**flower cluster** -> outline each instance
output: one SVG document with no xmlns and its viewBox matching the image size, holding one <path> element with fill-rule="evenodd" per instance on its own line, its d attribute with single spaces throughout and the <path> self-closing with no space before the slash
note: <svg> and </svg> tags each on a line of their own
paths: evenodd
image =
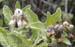
<svg viewBox="0 0 75 47">
<path fill-rule="evenodd" d="M 72 31 L 74 27 L 74 26 L 66 21 L 64 23 L 63 21 L 63 25 L 68 31 Z"/>
<path fill-rule="evenodd" d="M 14 14 L 11 19 L 9 23 L 9 25 L 11 28 L 15 26 L 17 23 L 18 28 L 22 28 L 27 25 L 27 23 L 26 19 L 23 15 L 23 11 L 22 10 L 17 8 L 14 13 Z"/>
<path fill-rule="evenodd" d="M 62 34 L 65 30 L 65 32 L 69 32 L 73 31 L 74 27 L 72 24 L 66 21 L 62 22 L 64 23 L 58 23 L 54 25 L 50 25 L 47 29 L 47 35 L 49 39 L 52 35 L 54 35 L 57 41 L 57 42 L 61 42 L 62 41 L 61 36 L 62 38 Z M 73 37 L 73 34 L 70 33 L 70 36 Z"/>
</svg>

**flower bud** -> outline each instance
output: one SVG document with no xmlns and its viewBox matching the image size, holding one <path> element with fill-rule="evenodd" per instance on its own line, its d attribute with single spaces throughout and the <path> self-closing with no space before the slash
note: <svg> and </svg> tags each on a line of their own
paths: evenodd
<svg viewBox="0 0 75 47">
<path fill-rule="evenodd" d="M 54 27 L 55 30 L 58 31 L 63 31 L 64 29 L 63 25 L 61 24 L 56 24 Z"/>
<path fill-rule="evenodd" d="M 58 29 L 59 31 L 63 31 L 64 29 L 63 25 L 60 25 Z"/>
<path fill-rule="evenodd" d="M 74 27 L 71 23 L 69 26 L 72 30 Z"/>
<path fill-rule="evenodd" d="M 52 25 L 48 27 L 47 31 L 50 32 L 54 31 L 54 26 Z"/>
<path fill-rule="evenodd" d="M 28 24 L 24 19 L 22 22 L 23 26 L 26 26 Z"/>
<path fill-rule="evenodd" d="M 49 34 L 54 34 L 55 33 L 54 30 L 54 26 L 52 25 L 50 25 L 47 30 Z"/>
<path fill-rule="evenodd" d="M 66 21 L 64 21 L 63 24 L 64 26 L 68 26 L 70 24 Z"/>
<path fill-rule="evenodd" d="M 27 24 L 28 23 L 24 20 L 18 20 L 17 23 L 18 27 L 21 28 L 25 27 Z"/>
<path fill-rule="evenodd" d="M 74 28 L 75 27 L 71 24 L 70 23 L 69 27 L 67 27 L 69 31 L 72 31 Z"/>
<path fill-rule="evenodd" d="M 24 13 L 23 12 L 22 10 L 17 8 L 14 13 L 15 16 L 20 16 Z"/>
<path fill-rule="evenodd" d="M 54 27 L 54 29 L 57 29 L 59 26 L 59 24 L 56 24 Z"/>
<path fill-rule="evenodd" d="M 21 28 L 22 28 L 22 22 L 23 21 L 19 20 L 17 22 L 18 27 Z"/>
</svg>

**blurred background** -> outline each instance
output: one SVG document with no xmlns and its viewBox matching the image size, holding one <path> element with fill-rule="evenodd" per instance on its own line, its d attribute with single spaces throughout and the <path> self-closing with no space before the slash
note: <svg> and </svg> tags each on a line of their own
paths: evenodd
<svg viewBox="0 0 75 47">
<path fill-rule="evenodd" d="M 13 12 L 14 12 L 15 6 L 16 1 L 20 1 L 21 7 L 22 8 L 29 4 L 31 4 L 32 8 L 32 9 L 38 16 L 41 21 L 45 21 L 45 17 L 48 10 L 51 14 L 53 14 L 58 7 L 60 7 L 62 10 L 64 14 L 62 15 L 64 15 L 68 16 L 66 15 L 73 16 L 73 18 L 71 20 L 74 25 L 75 25 L 74 19 L 75 21 L 75 15 L 74 17 L 75 13 L 75 0 L 0 0 L 0 15 L 3 15 L 2 12 L 3 5 L 8 5 Z M 1 16 L 0 16 L 1 19 L 3 17 Z"/>
</svg>

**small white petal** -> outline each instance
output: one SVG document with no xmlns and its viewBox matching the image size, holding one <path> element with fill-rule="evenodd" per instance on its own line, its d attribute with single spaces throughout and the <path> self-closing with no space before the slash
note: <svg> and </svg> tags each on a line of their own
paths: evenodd
<svg viewBox="0 0 75 47">
<path fill-rule="evenodd" d="M 63 31 L 64 29 L 63 25 L 59 25 L 58 31 L 59 29 L 59 31 Z"/>
<path fill-rule="evenodd" d="M 69 26 L 72 30 L 74 27 L 71 23 Z"/>
<path fill-rule="evenodd" d="M 23 24 L 22 22 L 23 26 L 25 26 L 27 25 L 27 22 L 23 20 Z"/>
<path fill-rule="evenodd" d="M 14 25 L 16 21 L 17 20 L 11 20 L 9 23 L 9 25 Z"/>
<path fill-rule="evenodd" d="M 59 27 L 59 24 L 56 24 L 54 27 L 55 29 Z"/>
<path fill-rule="evenodd" d="M 17 24 L 20 29 L 22 26 L 22 21 L 20 20 L 16 22 L 18 23 Z"/>
<path fill-rule="evenodd" d="M 66 21 L 64 22 L 63 23 L 64 27 L 65 25 L 69 25 L 70 24 Z"/>
</svg>

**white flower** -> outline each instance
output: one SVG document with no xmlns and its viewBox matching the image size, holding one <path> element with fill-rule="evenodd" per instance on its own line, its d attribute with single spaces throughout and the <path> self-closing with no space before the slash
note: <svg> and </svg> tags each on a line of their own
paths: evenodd
<svg viewBox="0 0 75 47">
<path fill-rule="evenodd" d="M 69 24 L 70 28 L 74 28 L 74 27 L 71 23 L 70 26 Z"/>
<path fill-rule="evenodd" d="M 62 31 L 64 30 L 64 28 L 62 24 L 57 24 L 54 26 L 55 30 Z"/>
<path fill-rule="evenodd" d="M 15 18 L 13 21 L 12 19 L 9 23 L 9 25 L 15 25 L 16 21 Z"/>
<path fill-rule="evenodd" d="M 23 20 L 18 20 L 17 23 L 18 27 L 21 28 L 22 28 L 27 25 L 27 22 Z"/>
<path fill-rule="evenodd" d="M 56 24 L 54 27 L 55 29 L 59 27 L 59 24 Z"/>
<path fill-rule="evenodd" d="M 21 28 L 22 28 L 22 22 L 23 21 L 19 20 L 17 22 L 18 27 Z"/>
<path fill-rule="evenodd" d="M 71 23 L 68 28 L 70 29 L 68 30 L 73 30 L 74 27 Z"/>
<path fill-rule="evenodd" d="M 24 19 L 22 22 L 23 26 L 26 26 L 27 24 L 27 23 Z"/>
<path fill-rule="evenodd" d="M 64 29 L 63 25 L 60 24 L 58 28 L 59 31 L 63 31 Z"/>
<path fill-rule="evenodd" d="M 22 10 L 17 8 L 14 13 L 15 16 L 20 16 L 24 13 L 23 12 Z"/>
<path fill-rule="evenodd" d="M 64 26 L 68 26 L 70 24 L 66 21 L 64 21 L 63 24 Z"/>
</svg>

